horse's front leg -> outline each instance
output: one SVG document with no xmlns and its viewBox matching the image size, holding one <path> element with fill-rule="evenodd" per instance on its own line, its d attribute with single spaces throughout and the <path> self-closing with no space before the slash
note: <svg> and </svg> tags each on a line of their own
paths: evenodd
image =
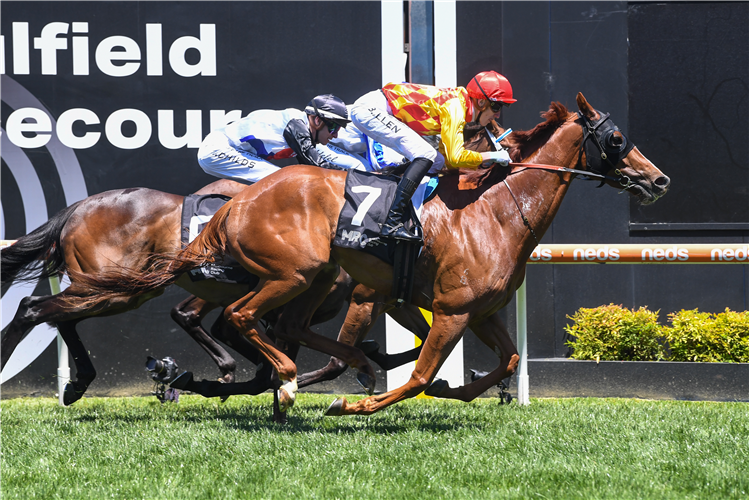
<svg viewBox="0 0 749 500">
<path fill-rule="evenodd" d="M 497 354 L 500 359 L 499 366 L 487 375 L 473 382 L 457 388 L 452 388 L 443 380 L 436 380 L 425 393 L 433 397 L 456 399 L 467 402 L 474 399 L 492 387 L 498 385 L 500 381 L 515 373 L 519 360 L 518 353 L 505 326 L 502 322 L 497 312 L 487 318 L 470 324 L 471 330 L 488 346 Z"/>
<path fill-rule="evenodd" d="M 470 315 L 466 314 L 449 316 L 439 313 L 435 313 L 431 330 L 424 343 L 414 371 L 406 384 L 396 389 L 380 395 L 367 397 L 354 403 L 348 403 L 345 398 L 340 398 L 333 402 L 325 414 L 331 416 L 357 414 L 371 414 L 404 399 L 414 397 L 425 390 L 429 386 L 444 362 L 462 337 L 468 325 Z"/>
<path fill-rule="evenodd" d="M 357 285 L 351 293 L 351 298 L 346 317 L 337 337 L 337 341 L 343 344 L 351 346 L 359 346 L 363 339 L 367 336 L 384 306 L 384 296 L 362 285 Z M 337 357 L 333 356 L 325 367 L 318 370 L 300 375 L 298 379 L 299 388 L 329 380 L 334 380 L 349 368 L 345 361 Z"/>
</svg>

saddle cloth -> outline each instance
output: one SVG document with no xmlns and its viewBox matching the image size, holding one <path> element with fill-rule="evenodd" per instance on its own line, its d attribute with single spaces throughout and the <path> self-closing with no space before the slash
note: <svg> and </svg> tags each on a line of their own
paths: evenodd
<svg viewBox="0 0 749 500">
<path fill-rule="evenodd" d="M 394 261 L 395 240 L 383 240 L 379 239 L 380 225 L 385 221 L 393 199 L 399 178 L 391 175 L 381 175 L 350 169 L 347 174 L 344 197 L 345 201 L 340 213 L 335 237 L 333 242 L 334 246 L 357 249 L 375 256 L 392 265 Z M 418 201 L 419 208 L 433 192 L 436 186 L 436 178 L 426 179 L 417 190 L 413 199 Z M 409 220 L 404 224 L 410 232 L 422 230 L 417 213 L 412 204 L 409 204 Z"/>
<path fill-rule="evenodd" d="M 181 222 L 181 241 L 184 247 L 193 241 L 215 214 L 231 198 L 217 194 L 199 195 L 191 194 L 184 198 Z M 251 290 L 258 284 L 259 278 L 246 270 L 233 258 L 229 255 L 225 255 L 215 262 L 192 270 L 187 274 L 193 282 L 212 279 L 222 283 L 239 284 L 247 284 Z"/>
</svg>

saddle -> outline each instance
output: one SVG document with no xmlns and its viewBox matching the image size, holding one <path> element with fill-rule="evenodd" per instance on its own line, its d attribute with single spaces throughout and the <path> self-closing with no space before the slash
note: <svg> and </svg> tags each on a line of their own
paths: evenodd
<svg viewBox="0 0 749 500">
<path fill-rule="evenodd" d="M 219 209 L 232 198 L 218 194 L 197 195 L 192 194 L 184 197 L 181 221 L 181 241 L 184 249 L 199 234 Z M 188 275 L 193 282 L 212 279 L 222 283 L 237 284 L 244 284 L 249 286 L 250 290 L 255 288 L 259 281 L 258 277 L 250 273 L 244 268 L 230 255 L 224 255 L 215 262 L 189 271 Z"/>
<path fill-rule="evenodd" d="M 399 305 L 409 300 L 413 281 L 413 269 L 422 245 L 398 240 L 380 239 L 380 225 L 386 220 L 400 178 L 396 176 L 349 170 L 347 174 L 344 196 L 345 200 L 340 213 L 333 245 L 338 247 L 358 250 L 372 255 L 394 267 L 393 297 L 397 299 Z M 418 188 L 413 199 L 425 202 L 434 195 L 437 184 L 436 176 Z M 410 232 L 422 234 L 421 224 L 413 204 L 409 204 L 409 218 L 403 223 Z"/>
</svg>

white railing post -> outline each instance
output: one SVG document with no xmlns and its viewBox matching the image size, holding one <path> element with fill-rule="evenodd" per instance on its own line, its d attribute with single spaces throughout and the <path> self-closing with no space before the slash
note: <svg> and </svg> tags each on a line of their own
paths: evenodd
<svg viewBox="0 0 749 500">
<path fill-rule="evenodd" d="M 517 374 L 517 382 L 518 390 L 517 397 L 519 405 L 527 405 L 530 403 L 529 398 L 529 384 L 527 354 L 527 338 L 526 289 L 525 280 L 516 292 L 516 312 L 517 334 L 517 346 L 520 359 Z"/>
<path fill-rule="evenodd" d="M 57 375 L 58 399 L 60 406 L 64 405 L 63 401 L 65 385 L 70 381 L 70 373 L 68 348 L 58 331 L 57 337 L 58 357 L 58 364 Z M 58 295 L 61 291 L 59 276 L 55 274 L 55 275 L 49 277 L 50 288 L 53 295 Z"/>
</svg>

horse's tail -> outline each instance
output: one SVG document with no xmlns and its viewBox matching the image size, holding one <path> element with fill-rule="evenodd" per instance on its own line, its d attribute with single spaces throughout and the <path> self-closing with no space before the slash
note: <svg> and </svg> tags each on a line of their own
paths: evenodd
<svg viewBox="0 0 749 500">
<path fill-rule="evenodd" d="M 80 201 L 60 211 L 41 226 L 26 235 L 21 237 L 13 244 L 0 250 L 0 282 L 5 285 L 15 282 L 28 282 L 35 281 L 66 271 L 66 264 L 60 242 L 60 237 L 63 229 L 71 216 L 77 208 Z"/>
<path fill-rule="evenodd" d="M 193 269 L 212 262 L 226 253 L 226 238 L 225 223 L 232 205 L 231 199 L 214 216 L 199 235 L 185 248 L 177 254 L 152 254 L 145 269 L 134 269 L 123 267 L 108 268 L 98 274 L 86 274 L 69 270 L 68 274 L 85 296 L 70 297 L 68 301 L 75 306 L 92 307 L 111 299 L 135 297 L 167 286 L 175 282 L 179 276 Z"/>
</svg>

